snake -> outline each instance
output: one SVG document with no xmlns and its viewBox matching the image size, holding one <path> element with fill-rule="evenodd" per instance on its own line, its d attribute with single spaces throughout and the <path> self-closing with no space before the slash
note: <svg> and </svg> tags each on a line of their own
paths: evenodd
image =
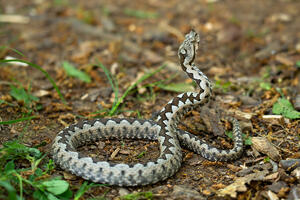
<svg viewBox="0 0 300 200">
<path fill-rule="evenodd" d="M 212 91 L 212 84 L 205 74 L 197 68 L 194 62 L 197 50 L 199 46 L 200 38 L 199 34 L 192 29 L 185 37 L 183 42 L 178 49 L 178 55 L 182 70 L 200 87 L 199 92 L 187 92 L 179 94 L 168 102 L 161 110 L 156 120 L 137 119 L 127 118 L 104 118 L 88 120 L 84 120 L 63 129 L 56 136 L 52 144 L 51 153 L 54 161 L 60 168 L 85 179 L 97 183 L 121 186 L 135 186 L 153 184 L 165 180 L 175 174 L 181 166 L 183 159 L 183 155 L 181 149 L 181 145 L 195 152 L 205 158 L 211 161 L 229 161 L 237 159 L 241 156 L 243 149 L 243 144 L 242 135 L 238 120 L 232 117 L 225 117 L 232 123 L 233 141 L 233 145 L 232 149 L 220 149 L 200 139 L 193 134 L 178 128 L 179 123 L 182 119 L 189 111 L 200 108 L 209 101 Z M 131 164 L 121 163 L 114 163 L 110 161 L 102 161 L 88 156 L 82 153 L 77 151 L 78 147 L 101 140 L 106 140 L 109 139 L 130 139 L 153 140 L 158 141 L 160 152 L 159 156 L 155 161 L 151 161 L 144 163 L 135 163 Z"/>
</svg>

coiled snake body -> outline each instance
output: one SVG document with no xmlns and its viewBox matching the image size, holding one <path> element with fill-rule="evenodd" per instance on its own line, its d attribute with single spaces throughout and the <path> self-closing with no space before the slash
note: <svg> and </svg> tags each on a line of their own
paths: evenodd
<svg viewBox="0 0 300 200">
<path fill-rule="evenodd" d="M 151 184 L 166 179 L 174 174 L 180 168 L 182 160 L 181 144 L 201 155 L 205 158 L 212 161 L 227 161 L 235 159 L 241 154 L 243 146 L 242 136 L 237 119 L 229 118 L 233 125 L 233 133 L 234 147 L 229 150 L 220 150 L 202 141 L 198 138 L 190 133 L 177 128 L 178 123 L 183 116 L 189 111 L 207 103 L 211 94 L 211 84 L 207 77 L 196 67 L 194 63 L 195 55 L 200 39 L 197 33 L 193 31 L 187 34 L 184 41 L 179 48 L 178 54 L 183 71 L 187 73 L 189 77 L 195 81 L 200 88 L 199 93 L 191 92 L 183 93 L 169 101 L 161 111 L 156 122 L 150 120 L 128 119 L 100 119 L 83 121 L 79 123 L 72 125 L 59 132 L 53 143 L 52 150 L 53 159 L 61 168 L 90 181 L 122 186 L 131 186 Z M 132 165 L 126 164 L 115 164 L 104 161 L 97 161 L 78 152 L 76 152 L 76 148 L 88 142 L 94 142 L 103 139 L 123 139 L 121 138 L 134 139 L 139 139 L 158 140 L 160 145 L 160 157 L 154 162 L 148 162 L 144 164 L 137 163 Z"/>
</svg>

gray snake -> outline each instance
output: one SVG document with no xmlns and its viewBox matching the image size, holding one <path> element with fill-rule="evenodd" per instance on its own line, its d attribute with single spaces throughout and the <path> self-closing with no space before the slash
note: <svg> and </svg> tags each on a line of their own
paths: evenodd
<svg viewBox="0 0 300 200">
<path fill-rule="evenodd" d="M 166 179 L 174 174 L 180 168 L 182 160 L 182 154 L 180 144 L 197 153 L 209 160 L 214 161 L 227 161 L 237 159 L 241 154 L 243 147 L 242 135 L 240 129 L 238 121 L 230 116 L 229 119 L 233 125 L 233 136 L 234 148 L 226 150 L 218 149 L 204 142 L 194 135 L 190 133 L 177 128 L 179 122 L 186 113 L 207 103 L 211 94 L 211 84 L 207 77 L 195 66 L 194 62 L 196 51 L 198 47 L 200 39 L 198 34 L 193 30 L 185 36 L 185 39 L 179 48 L 178 54 L 182 69 L 189 77 L 195 81 L 200 88 L 200 92 L 188 92 L 180 94 L 167 103 L 165 107 L 160 111 L 157 121 L 133 119 L 99 119 L 82 121 L 66 128 L 59 132 L 53 143 L 51 152 L 55 163 L 63 169 L 83 178 L 94 182 L 105 183 L 110 185 L 129 186 L 152 184 Z M 144 164 L 139 163 L 133 164 L 117 164 L 105 161 L 99 161 L 76 151 L 76 147 L 103 139 L 124 139 L 137 139 L 158 140 L 160 149 L 160 155 L 156 161 L 151 161 Z"/>
</svg>

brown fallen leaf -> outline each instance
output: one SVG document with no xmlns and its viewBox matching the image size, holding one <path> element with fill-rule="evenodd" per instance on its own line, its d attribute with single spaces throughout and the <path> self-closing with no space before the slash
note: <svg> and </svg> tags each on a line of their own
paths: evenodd
<svg viewBox="0 0 300 200">
<path fill-rule="evenodd" d="M 252 148 L 253 148 L 257 151 L 267 155 L 273 160 L 275 161 L 279 161 L 281 160 L 281 156 L 280 156 L 279 152 L 274 145 L 265 138 L 263 137 L 253 137 L 252 140 Z"/>
<path fill-rule="evenodd" d="M 236 198 L 237 196 L 237 192 L 243 192 L 247 191 L 246 183 L 247 184 L 248 184 L 252 181 L 258 181 L 263 180 L 266 175 L 268 174 L 268 170 L 265 170 L 258 172 L 247 175 L 243 177 L 237 178 L 234 183 L 231 184 L 225 188 L 220 190 L 217 192 L 218 196 L 224 197 L 228 195 L 233 198 Z"/>
</svg>

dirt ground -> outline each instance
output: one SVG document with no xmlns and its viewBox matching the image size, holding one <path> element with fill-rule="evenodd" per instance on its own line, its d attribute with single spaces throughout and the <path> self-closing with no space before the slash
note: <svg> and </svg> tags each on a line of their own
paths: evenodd
<svg viewBox="0 0 300 200">
<path fill-rule="evenodd" d="M 231 142 L 222 132 L 224 128 L 230 129 L 230 125 L 225 122 L 221 123 L 212 121 L 221 117 L 213 111 L 222 110 L 238 119 L 248 142 L 240 159 L 228 163 L 211 162 L 188 150 L 183 149 L 184 160 L 180 169 L 173 177 L 153 185 L 138 187 L 95 187 L 86 192 L 81 199 L 96 198 L 117 199 L 129 193 L 151 191 L 154 199 L 293 199 L 300 198 L 299 164 L 294 163 L 292 167 L 283 165 L 287 159 L 300 160 L 300 120 L 283 117 L 272 112 L 272 108 L 279 98 L 283 97 L 289 100 L 295 109 L 300 111 L 300 70 L 300 1 L 292 0 L 251 0 L 247 1 L 219 0 L 164 1 L 154 0 L 145 1 L 131 0 L 106 1 L 100 0 L 56 0 L 52 1 L 40 0 L 1 0 L 0 5 L 0 15 L 16 14 L 22 17 L 8 22 L 0 22 L 0 45 L 12 48 L 22 52 L 23 57 L 7 47 L 0 50 L 0 58 L 5 60 L 9 56 L 26 60 L 39 65 L 48 72 L 58 86 L 68 104 L 63 103 L 52 85 L 39 70 L 14 64 L 0 64 L 0 99 L 15 105 L 0 104 L 0 122 L 19 118 L 29 111 L 37 117 L 29 121 L 0 126 L 0 144 L 10 140 L 19 139 L 29 147 L 45 143 L 38 148 L 44 153 L 49 153 L 52 141 L 61 129 L 84 118 L 89 119 L 105 115 L 105 109 L 111 109 L 114 99 L 114 93 L 103 70 L 95 65 L 100 62 L 108 69 L 118 82 L 120 96 L 141 76 L 150 72 L 165 64 L 164 68 L 142 83 L 127 95 L 114 117 L 153 118 L 168 101 L 179 93 L 153 83 L 162 80 L 167 80 L 164 84 L 177 83 L 191 84 L 191 80 L 181 71 L 177 55 L 177 50 L 185 35 L 192 28 L 201 34 L 201 45 L 196 58 L 197 65 L 214 83 L 214 96 L 211 104 L 200 112 L 194 111 L 190 112 L 181 126 L 218 147 L 232 148 Z M 123 140 L 125 141 L 101 141 L 96 144 L 82 147 L 78 150 L 90 156 L 96 156 L 101 159 L 127 163 L 154 160 L 160 154 L 157 142 Z M 29 108 L 24 106 L 24 102 L 15 100 L 10 93 L 11 85 L 21 86 L 39 98 Z M 67 75 L 61 64 L 66 60 L 79 69 L 87 73 L 91 78 L 91 82 L 87 83 Z M 60 175 L 69 182 L 72 189 L 76 190 L 85 180 L 67 173 L 57 167 L 51 175 L 56 176 Z M 116 149 L 120 150 L 113 159 L 111 155 Z"/>
</svg>

